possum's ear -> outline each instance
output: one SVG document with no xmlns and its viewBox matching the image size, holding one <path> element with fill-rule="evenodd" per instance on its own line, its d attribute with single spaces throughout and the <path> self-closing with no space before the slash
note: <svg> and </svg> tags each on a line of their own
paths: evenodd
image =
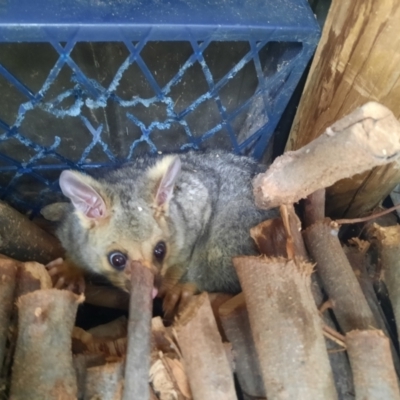
<svg viewBox="0 0 400 400">
<path fill-rule="evenodd" d="M 74 171 L 65 170 L 60 174 L 59 183 L 63 194 L 70 199 L 75 209 L 83 214 L 90 219 L 98 219 L 106 216 L 106 206 L 102 197 L 94 187 L 95 180 L 90 177 Z"/>
<path fill-rule="evenodd" d="M 156 182 L 156 187 L 154 201 L 154 206 L 159 209 L 165 209 L 173 195 L 173 192 L 176 181 L 180 175 L 181 169 L 181 162 L 178 156 L 166 156 L 152 167 L 149 172 L 150 178 Z"/>
</svg>

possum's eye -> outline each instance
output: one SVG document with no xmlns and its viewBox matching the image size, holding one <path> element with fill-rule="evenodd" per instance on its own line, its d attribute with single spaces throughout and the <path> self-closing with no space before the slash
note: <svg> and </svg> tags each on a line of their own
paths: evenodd
<svg viewBox="0 0 400 400">
<path fill-rule="evenodd" d="M 126 265 L 127 259 L 126 255 L 118 251 L 114 251 L 114 252 L 109 253 L 108 258 L 109 262 L 113 268 L 117 269 L 118 270 L 122 270 L 124 269 Z"/>
<path fill-rule="evenodd" d="M 161 242 L 158 242 L 153 251 L 154 257 L 158 260 L 156 261 L 162 262 L 165 256 L 166 252 L 166 245 L 164 241 L 159 241 Z"/>
</svg>

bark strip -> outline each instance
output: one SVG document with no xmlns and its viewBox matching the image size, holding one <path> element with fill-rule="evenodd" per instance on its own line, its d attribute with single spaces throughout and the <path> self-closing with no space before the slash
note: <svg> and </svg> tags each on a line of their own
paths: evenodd
<svg viewBox="0 0 400 400">
<path fill-rule="evenodd" d="M 261 257 L 235 257 L 233 261 L 243 289 L 255 345 L 258 355 L 263 379 L 269 400 L 292 399 L 338 399 L 334 383 L 324 340 L 321 321 L 310 288 L 310 277 L 312 266 L 306 263 L 296 265 L 293 260 L 260 258 Z"/>
<path fill-rule="evenodd" d="M 293 204 L 319 189 L 331 186 L 337 181 L 371 169 L 376 166 L 391 163 L 400 157 L 400 123 L 389 109 L 378 103 L 369 102 L 338 121 L 326 129 L 325 133 L 300 149 L 292 152 L 288 152 L 277 158 L 266 172 L 257 176 L 253 182 L 256 205 L 261 208 L 268 209 L 284 204 Z"/>
<path fill-rule="evenodd" d="M 154 276 L 153 272 L 148 268 L 139 262 L 132 262 L 131 267 L 131 287 L 128 328 L 128 340 L 127 357 L 125 371 L 125 381 L 123 397 L 124 400 L 148 399 L 150 395 L 148 382 L 149 378 L 151 343 L 151 324 L 153 300 L 152 295 Z"/>
<path fill-rule="evenodd" d="M 225 334 L 232 345 L 233 351 L 235 355 L 236 373 L 239 383 L 243 392 L 250 398 L 265 398 L 266 394 L 259 364 L 258 357 L 252 336 L 248 314 L 243 293 L 241 293 L 222 305 L 219 309 L 219 314 Z"/>
<path fill-rule="evenodd" d="M 27 399 L 36 400 L 58 399 L 63 400 L 76 400 L 77 394 L 77 385 L 71 350 L 71 334 L 78 305 L 84 299 L 68 291 L 52 289 L 34 291 L 21 297 L 17 303 L 19 311 L 19 330 L 12 375 L 10 400 L 23 400 Z"/>
<path fill-rule="evenodd" d="M 346 343 L 354 378 L 356 400 L 372 399 L 377 400 L 400 400 L 400 395 L 396 373 L 394 368 L 391 354 L 389 341 L 382 331 L 376 330 L 367 330 L 363 331 L 355 330 L 350 332 L 346 336 Z"/>
<path fill-rule="evenodd" d="M 317 264 L 317 271 L 322 280 L 325 289 L 333 305 L 333 309 L 340 326 L 345 333 L 355 329 L 370 329 L 377 326 L 375 320 L 364 295 L 345 254 L 338 238 L 338 228 L 336 224 L 328 219 L 317 222 L 304 231 L 305 242 L 312 257 Z"/>
<path fill-rule="evenodd" d="M 185 366 L 194 400 L 221 400 L 236 399 L 233 376 L 217 326 L 207 293 L 202 294 L 194 297 L 190 302 L 174 325 L 178 343 L 181 349 Z"/>
</svg>

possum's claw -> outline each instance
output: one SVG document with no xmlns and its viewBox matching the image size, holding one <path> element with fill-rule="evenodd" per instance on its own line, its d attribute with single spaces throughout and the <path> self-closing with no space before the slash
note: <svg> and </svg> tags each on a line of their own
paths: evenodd
<svg viewBox="0 0 400 400">
<path fill-rule="evenodd" d="M 186 307 L 193 295 L 197 294 L 199 291 L 196 285 L 192 283 L 177 283 L 166 293 L 163 301 L 163 305 L 164 315 L 165 319 L 172 319 L 174 315 L 180 313 Z"/>
<path fill-rule="evenodd" d="M 53 287 L 60 289 L 66 289 L 78 294 L 83 293 L 85 289 L 85 284 L 83 272 L 80 269 L 70 262 L 61 258 L 59 258 L 46 265 L 46 268 L 51 278 L 53 283 Z"/>
</svg>

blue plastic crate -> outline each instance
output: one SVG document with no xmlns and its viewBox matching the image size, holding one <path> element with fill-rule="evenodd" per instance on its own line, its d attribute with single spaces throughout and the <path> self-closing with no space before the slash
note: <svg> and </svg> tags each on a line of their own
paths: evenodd
<svg viewBox="0 0 400 400">
<path fill-rule="evenodd" d="M 37 212 L 41 206 L 59 199 L 58 175 L 63 168 L 90 170 L 104 168 L 126 161 L 143 152 L 181 151 L 206 147 L 226 148 L 237 153 L 250 153 L 260 158 L 319 40 L 319 28 L 306 0 L 169 0 L 35 0 L 0 0 L 0 197 L 21 210 Z"/>
</svg>

